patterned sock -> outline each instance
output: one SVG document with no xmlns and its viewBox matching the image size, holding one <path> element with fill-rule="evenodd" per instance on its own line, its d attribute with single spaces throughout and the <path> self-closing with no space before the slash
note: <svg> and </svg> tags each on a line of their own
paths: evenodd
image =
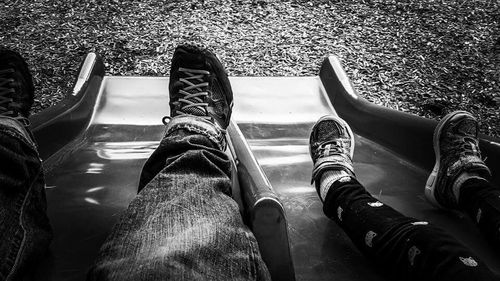
<svg viewBox="0 0 500 281">
<path fill-rule="evenodd" d="M 339 180 L 346 181 L 347 181 L 351 179 L 351 175 L 347 172 L 343 170 L 326 170 L 326 171 L 322 173 L 321 178 L 319 182 L 319 192 L 321 200 L 324 201 L 329 190 L 333 183 Z"/>
</svg>

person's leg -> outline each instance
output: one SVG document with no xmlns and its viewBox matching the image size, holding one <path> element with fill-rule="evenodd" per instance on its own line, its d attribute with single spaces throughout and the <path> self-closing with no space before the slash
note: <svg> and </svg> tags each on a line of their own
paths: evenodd
<svg viewBox="0 0 500 281">
<path fill-rule="evenodd" d="M 256 240 L 252 233 L 243 223 L 237 204 L 231 197 L 230 163 L 224 151 L 225 145 L 224 134 L 231 114 L 232 94 L 227 76 L 215 56 L 206 50 L 190 46 L 181 46 L 176 49 L 172 62 L 170 89 L 172 119 L 166 126 L 166 134 L 160 145 L 147 162 L 141 175 L 140 192 L 127 209 L 101 249 L 98 259 L 88 274 L 88 280 L 271 280 L 268 271 L 260 255 Z"/>
<path fill-rule="evenodd" d="M 51 231 L 46 212 L 45 188 L 42 165 L 34 142 L 27 126 L 27 120 L 33 99 L 33 88 L 30 74 L 26 64 L 18 53 L 0 48 L 0 280 L 23 280 L 27 272 L 32 269 L 34 264 L 47 249 L 51 238 Z"/>
<path fill-rule="evenodd" d="M 485 237 L 496 249 L 500 249 L 500 189 L 485 179 L 475 178 L 470 178 L 464 182 L 460 189 L 459 208 L 471 216 L 471 217 L 477 224 L 480 230 L 485 236 Z"/>
<path fill-rule="evenodd" d="M 478 136 L 479 128 L 477 120 L 467 112 L 457 111 L 449 114 L 440 121 L 436 128 L 434 136 L 434 146 L 436 161 L 434 168 L 427 181 L 426 188 L 426 197 L 434 204 L 442 208 L 462 210 L 471 216 L 487 239 L 500 250 L 500 188 L 491 184 L 488 180 L 491 176 L 490 171 L 481 158 Z"/>
<path fill-rule="evenodd" d="M 471 251 L 440 229 L 426 222 L 407 217 L 372 197 L 356 179 L 352 163 L 352 158 L 354 146 L 353 135 L 348 125 L 342 119 L 332 116 L 326 116 L 319 120 L 313 128 L 310 140 L 311 155 L 314 163 L 313 178 L 320 197 L 323 202 L 323 209 L 326 215 L 340 225 L 353 242 L 366 256 L 374 261 L 383 272 L 397 280 L 496 280 L 492 272 Z"/>
</svg>

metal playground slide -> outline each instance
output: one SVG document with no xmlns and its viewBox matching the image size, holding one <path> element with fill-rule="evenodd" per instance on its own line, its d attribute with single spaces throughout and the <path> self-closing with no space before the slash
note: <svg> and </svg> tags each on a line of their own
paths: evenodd
<svg viewBox="0 0 500 281">
<path fill-rule="evenodd" d="M 379 199 L 407 215 L 432 222 L 445 229 L 475 251 L 495 271 L 500 273 L 500 255 L 490 248 L 470 219 L 466 215 L 436 209 L 427 203 L 424 197 L 424 184 L 433 165 L 432 133 L 437 122 L 373 105 L 357 95 L 337 59 L 332 56 L 325 60 L 317 77 L 231 77 L 235 101 L 233 121 L 229 129 L 229 153 L 234 165 L 234 190 L 246 222 L 255 233 L 263 256 L 275 280 L 386 280 L 377 270 L 355 247 L 339 227 L 323 215 L 321 203 L 310 181 L 312 164 L 308 152 L 309 130 L 319 117 L 328 114 L 337 114 L 346 120 L 356 133 L 355 168 L 359 180 Z M 103 63 L 99 56 L 90 53 L 82 64 L 72 93 L 59 104 L 31 117 L 32 126 L 39 145 L 46 172 L 48 212 L 55 235 L 49 253 L 35 273 L 34 280 L 85 280 L 86 272 L 120 213 L 135 196 L 142 165 L 158 144 L 163 134 L 162 116 L 168 115 L 168 77 L 125 77 L 105 76 Z M 494 182 L 500 185 L 500 140 L 483 137 L 481 146 L 494 175 Z"/>
</svg>

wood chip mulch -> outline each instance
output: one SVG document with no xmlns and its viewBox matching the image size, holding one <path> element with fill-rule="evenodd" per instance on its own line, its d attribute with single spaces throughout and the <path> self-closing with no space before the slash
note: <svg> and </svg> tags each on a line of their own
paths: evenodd
<svg viewBox="0 0 500 281">
<path fill-rule="evenodd" d="M 197 41 L 212 47 L 224 63 L 231 76 L 316 76 L 324 55 L 335 54 L 340 57 L 357 91 L 363 96 L 374 103 L 423 116 L 437 119 L 454 110 L 465 109 L 478 116 L 483 133 L 500 138 L 500 2 L 496 0 L 353 0 L 349 1 L 247 0 L 182 0 L 161 1 L 149 0 L 78 0 L 64 1 L 42 0 L 4 0 L 0 20 L 0 44 L 19 51 L 26 57 L 32 69 L 37 90 L 35 111 L 39 111 L 56 103 L 70 91 L 78 67 L 85 54 L 94 50 L 105 58 L 108 75 L 123 75 L 167 76 L 174 46 L 185 41 Z"/>
</svg>

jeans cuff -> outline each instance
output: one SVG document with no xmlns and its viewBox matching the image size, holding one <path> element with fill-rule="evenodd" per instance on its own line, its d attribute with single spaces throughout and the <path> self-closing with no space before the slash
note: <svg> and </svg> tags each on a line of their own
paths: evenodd
<svg viewBox="0 0 500 281">
<path fill-rule="evenodd" d="M 0 127 L 6 127 L 15 132 L 16 133 L 14 137 L 20 138 L 35 149 L 37 148 L 35 141 L 33 139 L 32 135 L 25 126 L 15 119 L 10 117 L 5 116 L 1 116 L 0 119 Z"/>
<path fill-rule="evenodd" d="M 166 126 L 166 132 L 165 136 L 169 135 L 173 132 L 182 129 L 186 130 L 190 132 L 200 134 L 206 137 L 214 143 L 221 151 L 225 151 L 227 145 L 226 136 L 226 131 L 220 128 L 213 123 L 201 117 L 189 115 L 190 116 L 178 116 L 171 118 L 170 122 Z"/>
</svg>

